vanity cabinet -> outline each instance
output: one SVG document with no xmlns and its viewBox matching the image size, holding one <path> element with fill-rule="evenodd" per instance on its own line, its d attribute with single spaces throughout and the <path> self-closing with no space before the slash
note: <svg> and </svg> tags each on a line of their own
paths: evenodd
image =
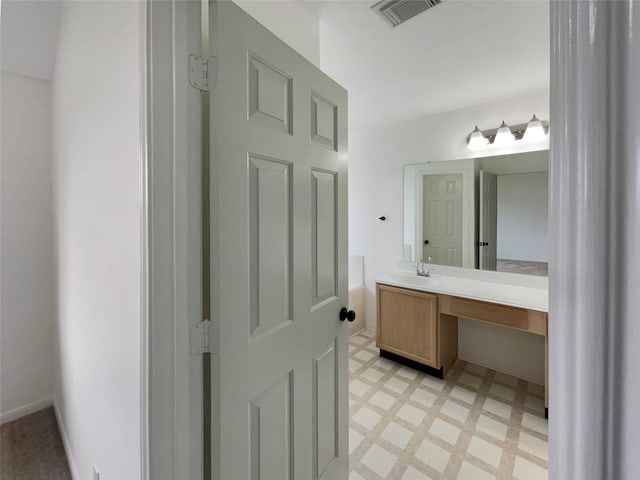
<svg viewBox="0 0 640 480">
<path fill-rule="evenodd" d="M 380 350 L 380 355 L 422 370 L 441 378 L 445 376 L 456 360 L 458 347 L 458 318 L 463 317 L 545 336 L 545 350 L 547 349 L 548 313 L 541 311 L 518 307 L 460 296 L 377 283 L 377 345 Z M 548 407 L 548 353 L 545 351 L 545 407 Z"/>
<path fill-rule="evenodd" d="M 377 346 L 382 350 L 434 368 L 439 368 L 437 350 L 438 326 L 438 299 L 437 295 L 424 292 L 378 284 L 377 289 Z"/>
</svg>

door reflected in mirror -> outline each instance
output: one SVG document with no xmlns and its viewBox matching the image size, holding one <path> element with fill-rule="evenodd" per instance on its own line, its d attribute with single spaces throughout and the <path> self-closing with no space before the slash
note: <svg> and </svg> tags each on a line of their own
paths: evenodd
<svg viewBox="0 0 640 480">
<path fill-rule="evenodd" d="M 426 206 L 422 209 L 423 219 L 423 232 L 422 259 L 432 263 L 456 266 L 462 266 L 462 178 L 462 174 L 451 174 L 447 175 L 423 175 L 423 205 Z"/>
<path fill-rule="evenodd" d="M 405 261 L 429 261 L 435 264 L 547 276 L 548 234 L 548 151 L 538 151 L 509 155 L 408 165 L 404 166 L 404 238 L 403 257 Z"/>
</svg>

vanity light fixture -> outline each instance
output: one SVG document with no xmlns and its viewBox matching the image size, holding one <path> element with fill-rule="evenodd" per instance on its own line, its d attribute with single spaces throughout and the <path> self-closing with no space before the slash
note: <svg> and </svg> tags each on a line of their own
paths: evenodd
<svg viewBox="0 0 640 480">
<path fill-rule="evenodd" d="M 546 137 L 546 133 L 543 125 L 541 121 L 534 114 L 532 118 L 529 122 L 523 136 L 523 140 L 529 142 L 535 142 L 542 141 Z"/>
<path fill-rule="evenodd" d="M 489 141 L 479 129 L 476 124 L 474 129 L 471 133 L 469 137 L 468 144 L 468 148 L 471 150 L 476 150 L 484 148 L 485 146 L 489 144 Z"/>
<path fill-rule="evenodd" d="M 507 124 L 503 121 L 500 126 L 497 130 L 493 144 L 497 146 L 506 146 L 514 141 L 515 141 L 515 137 L 510 128 Z"/>
<path fill-rule="evenodd" d="M 532 119 L 527 123 L 510 126 L 503 121 L 499 127 L 494 129 L 481 131 L 477 126 L 474 129 L 467 137 L 468 150 L 479 150 L 484 148 L 503 147 L 510 145 L 515 141 L 523 140 L 528 143 L 540 142 L 546 138 L 548 130 L 548 123 L 540 120 L 534 114 Z"/>
</svg>

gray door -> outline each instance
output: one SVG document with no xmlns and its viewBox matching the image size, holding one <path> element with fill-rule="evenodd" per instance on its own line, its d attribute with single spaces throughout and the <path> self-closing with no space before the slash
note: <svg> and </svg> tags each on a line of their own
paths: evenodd
<svg viewBox="0 0 640 480">
<path fill-rule="evenodd" d="M 426 262 L 430 256 L 433 263 L 442 265 L 461 266 L 463 261 L 462 250 L 462 175 L 457 174 L 449 175 L 424 175 L 423 180 L 423 250 L 422 260 Z"/>
<path fill-rule="evenodd" d="M 479 268 L 486 270 L 496 270 L 497 244 L 497 175 L 480 170 L 480 210 L 479 243 Z"/>
<path fill-rule="evenodd" d="M 211 52 L 217 59 L 217 84 L 211 94 L 211 181 L 212 315 L 219 324 L 219 346 L 212 360 L 214 478 L 226 480 L 347 479 L 348 469 L 348 404 L 347 325 L 339 319 L 340 308 L 347 305 L 347 92 L 231 2 L 213 2 L 210 16 Z"/>
</svg>

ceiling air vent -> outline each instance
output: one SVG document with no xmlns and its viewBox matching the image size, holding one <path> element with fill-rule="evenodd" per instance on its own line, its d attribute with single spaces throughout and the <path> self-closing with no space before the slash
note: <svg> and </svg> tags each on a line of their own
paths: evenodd
<svg viewBox="0 0 640 480">
<path fill-rule="evenodd" d="M 441 3 L 441 0 L 383 0 L 370 7 L 381 16 L 386 21 L 394 27 L 425 11 L 426 10 Z"/>
</svg>

